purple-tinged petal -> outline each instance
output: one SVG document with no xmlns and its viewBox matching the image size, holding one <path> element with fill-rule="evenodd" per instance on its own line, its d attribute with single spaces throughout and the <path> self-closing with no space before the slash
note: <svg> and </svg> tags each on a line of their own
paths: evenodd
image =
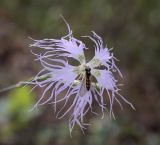
<svg viewBox="0 0 160 145">
<path fill-rule="evenodd" d="M 120 95 L 118 91 L 119 91 L 117 83 L 117 80 L 113 77 L 113 73 L 109 71 L 105 70 L 103 70 L 93 69 L 91 72 L 93 76 L 97 79 L 97 82 L 99 86 L 99 91 L 100 89 L 99 93 L 102 94 L 98 96 L 102 96 L 103 92 L 106 91 L 108 95 L 110 103 L 110 116 L 111 114 L 114 118 L 113 108 L 113 104 L 115 100 L 117 101 L 121 108 L 122 108 L 121 102 L 120 104 L 118 97 L 119 98 L 121 98 L 124 102 L 128 104 L 134 109 L 133 105 L 128 101 L 121 95 Z M 103 105 L 103 100 L 101 97 L 101 101 Z M 99 92 L 95 89 L 97 93 Z"/>
</svg>

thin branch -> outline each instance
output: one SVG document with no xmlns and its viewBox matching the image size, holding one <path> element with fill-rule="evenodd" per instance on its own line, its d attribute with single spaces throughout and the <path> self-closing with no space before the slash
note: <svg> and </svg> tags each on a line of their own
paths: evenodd
<svg viewBox="0 0 160 145">
<path fill-rule="evenodd" d="M 30 83 L 34 80 L 34 81 L 39 80 L 38 81 L 46 79 L 51 76 L 47 75 L 43 75 L 39 77 L 35 80 L 34 79 L 34 77 L 32 77 L 29 79 L 25 81 L 21 81 L 15 84 L 8 87 L 6 87 L 2 89 L 0 89 L 0 93 L 6 92 L 16 88 L 22 87 L 28 84 L 32 84 Z"/>
</svg>

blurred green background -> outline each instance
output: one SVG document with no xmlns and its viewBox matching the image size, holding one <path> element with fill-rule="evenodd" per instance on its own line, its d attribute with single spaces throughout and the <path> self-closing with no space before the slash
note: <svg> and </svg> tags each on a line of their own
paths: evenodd
<svg viewBox="0 0 160 145">
<path fill-rule="evenodd" d="M 30 52 L 28 35 L 35 39 L 50 38 L 59 38 L 67 33 L 66 26 L 59 16 L 62 14 L 69 23 L 76 37 L 80 39 L 80 35 L 89 35 L 92 29 L 98 34 L 103 37 L 103 40 L 107 43 L 109 48 L 112 47 L 116 57 L 121 60 L 118 64 L 124 76 L 122 83 L 125 84 L 122 88 L 121 94 L 125 96 L 135 105 L 136 112 L 124 104 L 124 110 L 120 112 L 118 107 L 115 107 L 116 120 L 111 120 L 107 115 L 103 120 L 98 117 L 94 117 L 88 116 L 86 120 L 92 124 L 83 135 L 80 129 L 76 127 L 73 132 L 73 136 L 71 139 L 68 128 L 68 122 L 67 117 L 61 120 L 57 120 L 54 115 L 52 106 L 43 106 L 36 110 L 30 112 L 28 111 L 36 101 L 42 90 L 39 90 L 29 94 L 30 87 L 14 89 L 0 94 L 0 145 L 91 145 L 160 145 L 160 54 L 160 0 L 68 0 L 0 0 L 0 89 L 7 87 L 20 81 L 25 80 L 35 75 L 40 69 L 39 63 L 32 61 L 35 59 Z M 89 40 L 84 40 L 89 44 Z"/>
</svg>

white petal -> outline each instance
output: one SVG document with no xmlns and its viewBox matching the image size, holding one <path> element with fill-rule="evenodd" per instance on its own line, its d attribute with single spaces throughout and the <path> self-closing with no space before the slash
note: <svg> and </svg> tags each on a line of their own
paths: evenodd
<svg viewBox="0 0 160 145">
<path fill-rule="evenodd" d="M 110 52 L 111 50 L 110 48 L 110 50 L 106 47 L 103 46 L 103 42 L 101 37 L 99 36 L 94 32 L 91 33 L 93 33 L 93 37 L 89 36 L 88 36 L 95 44 L 95 56 L 92 58 L 93 59 L 86 64 L 92 68 L 95 68 L 101 66 L 105 66 L 107 70 L 110 70 L 116 72 L 114 71 L 118 71 L 119 74 L 122 78 L 122 74 L 121 73 L 115 64 L 115 61 L 113 61 L 117 59 L 112 55 L 114 54 Z"/>
<path fill-rule="evenodd" d="M 116 99 L 116 101 L 120 106 L 122 109 L 122 106 L 119 100 L 120 99 L 124 101 L 124 102 L 128 104 L 134 109 L 133 105 L 121 95 L 120 95 L 118 91 L 119 91 L 117 83 L 117 81 L 113 76 L 112 72 L 105 70 L 101 70 L 93 69 L 91 72 L 92 74 L 97 80 L 99 88 L 100 91 L 99 91 L 102 95 L 104 90 L 106 90 L 109 98 L 110 104 L 110 116 L 111 114 L 114 118 L 113 107 L 114 102 Z M 101 91 L 102 88 L 103 91 Z M 102 102 L 104 101 L 102 100 L 101 100 Z"/>
<path fill-rule="evenodd" d="M 68 35 L 65 36 L 60 39 L 49 39 L 35 40 L 31 38 L 33 40 L 33 44 L 29 45 L 32 47 L 32 46 L 42 48 L 48 51 L 56 52 L 57 53 L 58 53 L 58 51 L 60 56 L 64 56 L 73 58 L 77 60 L 82 64 L 85 63 L 84 49 L 86 49 L 86 48 L 85 44 L 81 41 L 77 39 L 72 36 L 72 32 L 67 22 L 64 20 L 67 26 L 69 32 Z M 55 55 L 54 53 L 53 55 Z"/>
<path fill-rule="evenodd" d="M 74 81 L 78 75 L 74 70 L 74 67 L 73 66 L 68 64 L 67 62 L 64 67 L 60 69 L 54 69 L 54 71 L 53 72 L 55 77 L 53 78 L 58 81 L 61 80 L 65 83 L 69 84 L 73 82 L 74 82 Z"/>
<path fill-rule="evenodd" d="M 92 69 L 91 73 L 94 75 L 98 82 L 99 86 L 104 87 L 106 89 L 111 90 L 115 90 L 116 88 L 116 84 L 117 80 L 114 79 L 113 75 L 110 71 L 104 70 Z"/>
</svg>

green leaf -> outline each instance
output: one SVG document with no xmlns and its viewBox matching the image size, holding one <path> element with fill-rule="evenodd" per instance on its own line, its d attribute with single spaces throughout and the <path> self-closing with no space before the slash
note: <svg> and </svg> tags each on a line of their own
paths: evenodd
<svg viewBox="0 0 160 145">
<path fill-rule="evenodd" d="M 23 87 L 21 88 L 17 88 L 14 90 L 10 92 L 9 97 L 9 101 L 11 112 L 17 112 L 27 110 L 25 111 L 29 110 L 29 107 L 30 109 L 33 105 L 35 101 L 34 102 L 34 97 L 32 93 L 30 93 L 30 88 L 28 87 Z"/>
</svg>

